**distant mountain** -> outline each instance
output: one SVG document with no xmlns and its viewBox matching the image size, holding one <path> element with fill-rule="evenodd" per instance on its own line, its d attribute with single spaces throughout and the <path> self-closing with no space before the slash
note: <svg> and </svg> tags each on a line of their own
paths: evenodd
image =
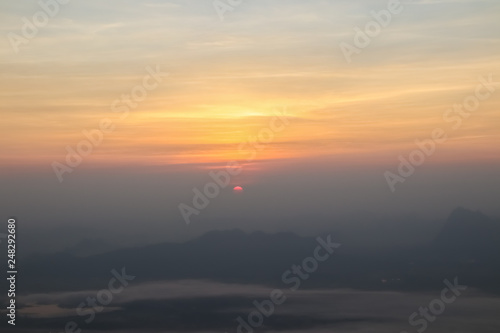
<svg viewBox="0 0 500 333">
<path fill-rule="evenodd" d="M 84 238 L 75 245 L 67 248 L 64 252 L 79 257 L 85 257 L 98 254 L 103 253 L 109 252 L 113 250 L 112 246 L 104 241 L 99 239 Z"/>
<path fill-rule="evenodd" d="M 212 231 L 196 239 L 183 243 L 165 243 L 142 247 L 117 250 L 112 252 L 85 257 L 80 257 L 67 253 L 38 256 L 23 261 L 22 289 L 27 293 L 60 290 L 74 290 L 77 284 L 80 289 L 99 288 L 109 280 L 110 270 L 125 267 L 129 273 L 137 276 L 137 282 L 160 280 L 203 279 L 216 281 L 273 285 L 282 286 L 281 275 L 294 264 L 299 264 L 306 258 L 311 256 L 317 244 L 315 237 L 302 237 L 292 233 L 267 234 L 262 232 L 248 234 L 239 230 Z M 407 290 L 442 288 L 442 280 L 459 276 L 471 286 L 500 293 L 498 282 L 500 278 L 500 224 L 498 220 L 490 218 L 480 213 L 460 208 L 452 212 L 441 230 L 430 244 L 403 248 L 368 248 L 362 252 L 354 248 L 346 241 L 333 257 L 321 264 L 301 288 L 345 287 L 376 290 L 380 289 Z M 331 239 L 338 241 L 334 233 Z"/>
<path fill-rule="evenodd" d="M 137 248 L 124 249 L 83 258 L 66 253 L 33 257 L 24 263 L 25 288 L 33 290 L 50 290 L 54 288 L 62 290 L 74 288 L 75 280 L 80 282 L 82 288 L 96 286 L 103 283 L 98 278 L 102 276 L 107 277 L 111 269 L 125 267 L 132 274 L 136 273 L 140 281 L 159 280 L 192 279 L 207 279 L 231 282 L 266 283 L 279 283 L 281 274 L 293 264 L 298 262 L 311 255 L 317 245 L 315 238 L 303 237 L 290 233 L 267 234 L 260 232 L 248 234 L 238 230 L 229 231 L 212 231 L 196 239 L 181 244 L 165 243 Z"/>
<path fill-rule="evenodd" d="M 474 261 L 490 261 L 496 259 L 500 260 L 500 220 L 491 218 L 478 211 L 473 211 L 462 208 L 456 208 L 448 218 L 444 227 L 434 240 L 433 245 L 434 250 L 438 252 L 444 257 Z"/>
</svg>

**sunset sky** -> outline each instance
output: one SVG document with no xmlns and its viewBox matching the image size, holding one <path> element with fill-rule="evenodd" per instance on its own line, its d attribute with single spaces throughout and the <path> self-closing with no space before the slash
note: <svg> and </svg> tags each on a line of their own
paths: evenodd
<svg viewBox="0 0 500 333">
<path fill-rule="evenodd" d="M 208 170 L 221 169 L 228 161 L 245 159 L 249 152 L 239 148 L 267 128 L 276 113 L 286 114 L 287 125 L 249 161 L 244 161 L 246 173 L 232 182 L 237 185 L 265 186 L 251 195 L 263 202 L 284 194 L 312 201 L 302 209 L 367 209 L 415 211 L 423 201 L 432 206 L 436 197 L 447 200 L 440 211 L 443 215 L 458 205 L 471 203 L 480 194 L 472 206 L 495 208 L 492 196 L 498 182 L 500 127 L 500 91 L 492 92 L 468 118 L 443 118 L 449 109 L 475 93 L 481 77 L 500 82 L 500 3 L 495 0 L 426 0 L 401 2 L 402 11 L 348 63 L 340 47 L 341 43 L 354 44 L 355 30 L 373 20 L 372 13 L 388 9 L 387 1 L 314 0 L 310 1 L 244 1 L 220 18 L 210 0 L 173 1 L 74 1 L 64 4 L 33 37 L 13 48 L 12 35 L 22 36 L 22 26 L 42 9 L 36 1 L 5 1 L 0 4 L 0 62 L 1 128 L 0 163 L 7 188 L 16 188 L 19 194 L 9 202 L 21 210 L 20 197 L 39 205 L 40 218 L 67 224 L 68 217 L 43 198 L 53 195 L 66 202 L 64 208 L 94 206 L 107 189 L 104 172 L 120 174 L 124 180 L 113 195 L 121 209 L 107 208 L 113 218 L 134 206 L 138 213 L 155 206 L 158 221 L 174 215 L 179 220 L 177 204 L 192 197 L 192 188 L 205 184 Z M 404 183 L 405 190 L 419 193 L 403 197 L 391 193 L 384 178 L 384 170 L 397 171 L 399 155 L 406 157 L 416 148 L 415 140 L 430 139 L 435 128 L 441 128 L 448 138 L 417 172 L 425 182 L 415 179 Z M 72 173 L 64 173 L 64 184 L 59 184 L 52 163 L 65 163 L 68 145 L 74 149 L 85 137 L 81 132 L 96 130 L 103 119 L 109 119 L 115 126 Z M 142 84 L 149 67 L 169 74 L 124 118 L 112 106 L 123 106 L 120 98 Z M 162 186 L 166 192 L 155 192 L 163 200 L 139 204 L 150 186 Z M 152 172 L 163 181 L 141 182 L 127 171 L 131 167 L 145 174 Z M 465 185 L 460 179 L 464 167 L 480 178 Z M 136 186 L 145 187 L 138 197 L 120 198 Z M 272 208 L 258 209 L 246 202 L 247 211 L 271 212 Z M 81 182 L 88 185 L 85 200 L 79 189 Z M 330 206 L 328 192 L 337 198 L 338 206 Z M 288 213 L 298 206 L 286 202 Z M 166 203 L 172 213 L 161 211 Z M 426 171 L 433 172 L 433 177 L 423 177 Z"/>
<path fill-rule="evenodd" d="M 94 332 L 256 333 L 260 332 L 327 333 L 436 332 L 500 332 L 500 272 L 500 0 L 0 0 L 0 213 L 0 257 L 10 277 L 0 282 L 1 333 Z"/>
<path fill-rule="evenodd" d="M 444 112 L 473 92 L 479 77 L 498 73 L 500 58 L 498 1 L 414 1 L 403 5 L 404 10 L 348 65 L 338 45 L 342 42 L 352 43 L 355 25 L 362 27 L 370 20 L 369 11 L 386 9 L 386 1 L 287 1 L 286 6 L 270 1 L 246 1 L 220 20 L 210 1 L 74 1 L 62 7 L 59 14 L 16 54 L 5 37 L 0 50 L 2 99 L 2 166 L 31 165 L 46 169 L 53 160 L 64 159 L 66 145 L 75 145 L 84 138 L 81 131 L 95 129 L 102 118 L 116 120 L 116 128 L 83 164 L 88 166 L 134 164 L 151 165 L 222 162 L 240 158 L 236 147 L 267 125 L 276 110 L 287 110 L 293 124 L 277 137 L 257 159 L 303 158 L 326 155 L 340 155 L 354 163 L 378 163 L 377 158 L 392 158 L 414 148 L 414 139 L 427 139 L 434 128 L 441 127 L 450 133 L 450 140 L 432 162 L 478 159 L 498 162 L 500 99 L 497 95 L 482 103 L 479 110 L 455 131 L 443 119 Z M 110 111 L 112 102 L 141 82 L 148 66 L 171 74 L 122 120 Z M 1 33 L 19 32 L 22 25 L 20 18 L 40 10 L 35 1 L 1 3 Z"/>
</svg>

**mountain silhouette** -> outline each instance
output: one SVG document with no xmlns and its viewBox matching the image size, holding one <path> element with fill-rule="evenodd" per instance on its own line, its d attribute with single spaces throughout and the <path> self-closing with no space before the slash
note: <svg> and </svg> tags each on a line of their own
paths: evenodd
<svg viewBox="0 0 500 333">
<path fill-rule="evenodd" d="M 433 245 L 434 250 L 449 259 L 459 259 L 471 261 L 491 261 L 498 257 L 500 253 L 500 220 L 491 218 L 478 211 L 473 211 L 462 208 L 457 208 L 449 216 L 444 227 L 434 240 Z"/>
<path fill-rule="evenodd" d="M 248 233 L 238 230 L 210 231 L 196 239 L 183 243 L 167 243 L 117 250 L 112 252 L 85 257 L 78 257 L 67 252 L 54 255 L 44 255 L 25 260 L 22 281 L 24 291 L 31 292 L 73 290 L 77 284 L 81 289 L 98 288 L 105 284 L 111 270 L 126 267 L 127 272 L 137 276 L 137 282 L 191 279 L 201 279 L 232 283 L 247 283 L 279 286 L 283 284 L 281 275 L 294 264 L 300 264 L 306 258 L 312 256 L 317 243 L 315 237 L 304 237 L 291 233 L 268 234 L 261 232 Z M 444 279 L 459 276 L 470 285 L 490 291 L 500 292 L 497 283 L 500 276 L 498 257 L 500 253 L 500 222 L 479 212 L 458 208 L 452 212 L 437 235 L 431 243 L 405 248 L 369 248 L 362 252 L 352 250 L 347 242 L 329 260 L 322 263 L 301 288 L 323 288 L 344 287 L 376 290 L 381 289 L 410 290 L 440 288 Z M 333 233 L 332 241 L 338 241 Z"/>
</svg>

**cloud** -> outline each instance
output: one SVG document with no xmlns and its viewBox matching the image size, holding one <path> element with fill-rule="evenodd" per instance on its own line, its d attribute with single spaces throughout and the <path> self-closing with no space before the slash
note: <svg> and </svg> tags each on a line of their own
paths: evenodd
<svg viewBox="0 0 500 333">
<path fill-rule="evenodd" d="M 125 328 L 131 323 L 125 318 L 137 318 L 133 326 L 143 325 L 141 329 L 159 329 L 163 323 L 173 325 L 168 328 L 196 332 L 204 330 L 215 331 L 222 328 L 233 332 L 236 328 L 235 317 L 248 315 L 253 309 L 253 300 L 260 301 L 267 298 L 271 289 L 257 285 L 228 284 L 196 280 L 147 283 L 139 285 L 132 285 L 116 298 L 106 311 L 98 315 L 99 320 L 95 324 L 94 329 L 106 327 L 108 321 L 113 322 L 116 328 Z M 302 290 L 292 293 L 287 293 L 288 301 L 276 308 L 276 314 L 266 320 L 265 326 L 268 331 L 290 329 L 299 332 L 320 331 L 324 329 L 334 329 L 339 332 L 380 332 L 408 330 L 414 329 L 408 324 L 408 317 L 420 307 L 428 305 L 431 300 L 437 297 L 435 293 L 372 292 L 351 290 L 320 289 L 322 290 Z M 498 325 L 498 311 L 500 307 L 500 299 L 469 289 L 459 300 L 448 306 L 444 314 L 432 325 L 434 329 L 446 330 L 461 327 L 463 333 L 482 331 L 487 332 L 491 325 Z M 23 317 L 52 318 L 59 320 L 45 323 L 51 328 L 62 319 L 74 317 L 70 309 L 79 299 L 83 300 L 86 294 L 94 294 L 98 291 L 87 292 L 38 294 L 20 297 L 19 302 L 32 305 L 19 310 Z M 195 323 L 182 322 L 184 317 L 197 318 Z M 156 318 L 156 324 L 146 324 L 149 318 Z M 32 321 L 23 318 L 30 326 Z M 158 319 L 164 315 L 165 319 Z"/>
</svg>

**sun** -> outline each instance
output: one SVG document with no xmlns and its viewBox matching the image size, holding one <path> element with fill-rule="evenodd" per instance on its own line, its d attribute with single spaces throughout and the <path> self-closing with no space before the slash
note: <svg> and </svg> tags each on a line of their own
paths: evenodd
<svg viewBox="0 0 500 333">
<path fill-rule="evenodd" d="M 243 188 L 240 186 L 235 186 L 233 189 L 233 190 L 235 193 L 239 193 L 243 192 Z"/>
</svg>

